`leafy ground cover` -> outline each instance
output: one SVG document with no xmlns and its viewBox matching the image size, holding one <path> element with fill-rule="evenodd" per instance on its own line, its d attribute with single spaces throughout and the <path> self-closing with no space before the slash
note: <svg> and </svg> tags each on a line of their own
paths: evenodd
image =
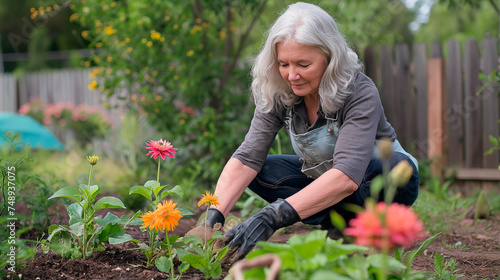
<svg viewBox="0 0 500 280">
<path fill-rule="evenodd" d="M 431 272 L 434 279 L 453 279 L 452 275 L 463 275 L 461 279 L 500 279 L 500 217 L 498 209 L 494 207 L 490 219 L 481 220 L 472 218 L 474 209 L 472 203 L 456 202 L 457 198 L 445 203 L 437 201 L 432 193 L 423 190 L 419 202 L 414 206 L 428 228 L 433 231 L 440 230 L 441 234 L 413 261 L 412 270 Z M 43 253 L 40 245 L 33 260 L 22 265 L 24 269 L 19 269 L 15 272 L 22 279 L 168 279 L 168 275 L 159 271 L 156 267 L 152 266 L 148 268 L 144 266 L 146 259 L 135 243 L 128 243 L 107 246 L 105 251 L 95 252 L 90 258 L 74 260 L 65 259 L 53 253 Z M 298 223 L 277 233 L 269 241 L 284 243 L 293 235 L 304 235 L 318 228 Z M 181 236 L 196 224 L 197 217 L 186 219 L 181 219 L 178 226 L 168 234 Z M 128 226 L 127 231 L 132 237 L 143 242 L 147 242 L 148 238 L 147 234 L 139 230 L 139 226 Z M 181 279 L 205 279 L 203 273 L 190 267 L 183 275 Z M 50 218 L 55 222 L 64 223 L 68 218 L 64 212 Z M 226 262 L 222 264 L 223 274 L 219 279 L 223 279 L 227 276 L 232 263 Z M 37 239 L 29 232 L 25 232 L 22 237 L 28 239 Z M 437 252 L 443 257 L 442 264 L 435 257 Z M 204 210 L 198 209 L 195 214 L 201 215 Z M 124 213 L 114 209 L 116 216 Z M 418 247 L 423 241 L 415 243 L 414 247 Z M 237 216 L 240 212 L 232 213 Z"/>
</svg>

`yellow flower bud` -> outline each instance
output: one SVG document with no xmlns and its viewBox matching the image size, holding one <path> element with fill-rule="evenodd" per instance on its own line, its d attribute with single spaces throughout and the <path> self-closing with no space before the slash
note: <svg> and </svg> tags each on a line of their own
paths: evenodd
<svg viewBox="0 0 500 280">
<path fill-rule="evenodd" d="M 97 161 L 102 157 L 95 155 L 91 155 L 93 156 L 87 156 L 87 160 L 88 160 L 91 166 L 96 165 Z"/>
<path fill-rule="evenodd" d="M 393 184 L 400 187 L 406 185 L 411 177 L 413 173 L 413 167 L 408 161 L 404 160 L 400 162 L 389 172 L 389 178 Z"/>
<path fill-rule="evenodd" d="M 383 159 L 388 159 L 392 156 L 393 150 L 393 142 L 388 138 L 382 138 L 377 142 L 377 146 L 379 153 L 380 157 Z"/>
</svg>

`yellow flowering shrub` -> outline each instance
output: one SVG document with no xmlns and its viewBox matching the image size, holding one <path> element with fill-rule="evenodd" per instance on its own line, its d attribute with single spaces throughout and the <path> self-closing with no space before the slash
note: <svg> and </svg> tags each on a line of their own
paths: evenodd
<svg viewBox="0 0 500 280">
<path fill-rule="evenodd" d="M 151 0 L 146 2 L 140 1 L 87 0 L 83 1 L 72 1 L 71 19 L 83 27 L 82 37 L 90 41 L 89 47 L 99 50 L 82 65 L 100 70 L 92 72 L 93 79 L 101 82 L 88 85 L 94 90 L 102 92 L 112 106 L 124 106 L 144 112 L 152 124 L 166 131 L 166 136 L 174 142 L 186 143 L 190 158 L 179 158 L 188 173 L 204 161 L 213 169 L 205 168 L 197 178 L 203 178 L 204 183 L 214 183 L 216 174 L 240 142 L 252 115 L 247 92 L 249 85 L 249 59 L 242 57 L 257 45 L 249 41 L 250 33 L 263 10 L 264 0 L 240 0 L 222 1 L 200 0 L 188 2 Z M 186 176 L 180 172 L 178 176 Z"/>
</svg>

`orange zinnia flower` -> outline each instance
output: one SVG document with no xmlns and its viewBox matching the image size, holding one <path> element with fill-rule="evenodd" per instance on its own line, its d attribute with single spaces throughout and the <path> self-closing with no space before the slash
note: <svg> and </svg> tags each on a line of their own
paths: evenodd
<svg viewBox="0 0 500 280">
<path fill-rule="evenodd" d="M 350 227 L 345 230 L 346 235 L 354 236 L 356 240 L 356 244 L 363 246 L 373 246 L 382 249 L 382 248 L 393 249 L 401 246 L 406 247 L 412 245 L 414 241 L 424 237 L 423 231 L 424 229 L 423 224 L 410 207 L 394 203 L 388 206 L 385 203 L 381 202 L 376 205 L 368 205 L 366 211 L 360 213 L 353 219 L 349 222 Z"/>
<path fill-rule="evenodd" d="M 164 160 L 165 160 L 167 156 L 171 158 L 175 158 L 174 154 L 175 154 L 177 149 L 172 147 L 174 146 L 169 142 L 161 139 L 157 141 L 151 140 L 148 141 L 150 142 L 146 142 L 146 149 L 151 150 L 145 155 L 151 155 L 152 158 L 157 159 L 159 155 L 163 161 Z"/>
<path fill-rule="evenodd" d="M 155 217 L 153 212 L 149 211 L 144 214 L 143 215 L 141 218 L 143 222 L 142 224 L 145 228 L 148 227 L 151 229 L 153 229 L 154 217 Z"/>
<path fill-rule="evenodd" d="M 214 205 L 216 206 L 220 205 L 219 200 L 218 202 L 218 197 L 212 194 L 208 191 L 207 191 L 205 195 L 203 195 L 202 199 L 199 201 L 198 206 L 198 207 L 204 204 L 205 204 L 208 206 Z"/>
<path fill-rule="evenodd" d="M 154 219 L 154 223 L 153 227 L 156 229 L 170 231 L 174 229 L 178 225 L 178 221 L 182 216 L 180 211 L 174 208 L 178 205 L 171 200 L 169 200 L 162 203 L 160 202 L 157 207 L 157 208 L 154 212 L 155 216 Z"/>
</svg>

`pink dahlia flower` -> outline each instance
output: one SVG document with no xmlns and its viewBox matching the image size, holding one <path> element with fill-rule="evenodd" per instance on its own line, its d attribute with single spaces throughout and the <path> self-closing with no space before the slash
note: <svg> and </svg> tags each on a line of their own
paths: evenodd
<svg viewBox="0 0 500 280">
<path fill-rule="evenodd" d="M 381 202 L 375 206 L 370 204 L 365 211 L 357 214 L 356 218 L 349 222 L 350 227 L 345 230 L 346 235 L 354 236 L 357 244 L 363 246 L 372 246 L 380 248 L 394 249 L 398 247 L 407 247 L 412 245 L 415 241 L 424 237 L 424 226 L 410 207 L 395 203 L 388 206 L 385 203 Z"/>
<path fill-rule="evenodd" d="M 161 139 L 157 141 L 151 140 L 145 143 L 147 144 L 146 149 L 151 150 L 145 155 L 151 155 L 152 158 L 157 159 L 159 155 L 163 161 L 164 160 L 165 160 L 167 156 L 171 158 L 175 158 L 174 154 L 175 154 L 177 149 L 172 147 L 174 146 L 169 142 Z"/>
</svg>

